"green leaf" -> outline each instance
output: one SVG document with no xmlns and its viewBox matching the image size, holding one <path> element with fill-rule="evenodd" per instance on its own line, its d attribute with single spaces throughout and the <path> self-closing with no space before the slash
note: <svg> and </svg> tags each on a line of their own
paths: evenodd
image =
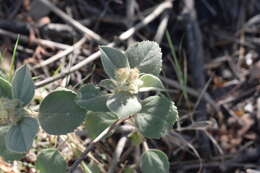
<svg viewBox="0 0 260 173">
<path fill-rule="evenodd" d="M 13 97 L 19 99 L 21 102 L 23 106 L 27 105 L 32 99 L 34 95 L 34 89 L 35 89 L 33 81 L 29 70 L 27 66 L 25 64 L 18 69 L 16 70 L 12 83 L 13 86 L 12 91 Z"/>
<path fill-rule="evenodd" d="M 162 64 L 162 55 L 161 50 L 159 46 L 156 42 L 148 41 L 145 41 L 138 43 L 131 46 L 127 49 L 126 54 L 127 57 L 131 68 L 138 68 L 140 72 L 145 73 L 152 74 L 156 76 L 158 76 L 161 70 Z"/>
<path fill-rule="evenodd" d="M 124 167 L 123 173 L 136 173 L 135 168 L 131 167 L 126 167 L 125 169 Z"/>
<path fill-rule="evenodd" d="M 138 113 L 135 117 L 135 121 L 136 125 L 139 130 L 145 137 L 152 138 L 159 138 L 162 136 L 166 135 L 166 134 L 168 130 L 178 119 L 178 114 L 177 109 L 172 101 L 171 101 L 167 98 L 163 96 L 153 96 L 146 98 L 143 103 L 143 107 L 140 113 Z"/>
<path fill-rule="evenodd" d="M 6 147 L 11 151 L 19 153 L 23 153 L 28 152 L 32 145 L 34 137 L 35 137 L 37 133 L 39 128 L 37 120 L 33 118 L 29 117 L 24 117 L 23 119 L 18 122 L 14 125 L 12 125 L 5 137 L 6 142 Z"/>
<path fill-rule="evenodd" d="M 109 111 L 106 105 L 107 96 L 103 95 L 99 89 L 92 84 L 87 84 L 80 89 L 78 98 L 76 99 L 76 103 L 82 108 L 90 111 L 99 112 L 105 112 Z"/>
<path fill-rule="evenodd" d="M 130 94 L 125 92 L 119 92 L 109 97 L 106 104 L 110 111 L 114 113 L 120 117 L 124 117 L 135 114 L 141 110 L 142 106 L 139 102 L 136 96 Z"/>
<path fill-rule="evenodd" d="M 137 146 L 141 144 L 144 140 L 144 139 L 143 135 L 139 132 L 137 131 L 132 132 L 131 135 L 130 133 L 128 137 L 129 137 L 133 145 Z"/>
<path fill-rule="evenodd" d="M 104 88 L 110 91 L 114 90 L 116 88 L 116 84 L 114 80 L 109 79 L 106 79 L 102 80 L 99 84 L 99 86 Z"/>
<path fill-rule="evenodd" d="M 5 137 L 9 129 L 9 126 L 3 126 L 1 127 L 0 128 L 0 157 L 2 157 L 7 161 L 19 160 L 20 159 L 24 156 L 24 154 L 12 152 L 7 149 L 5 142 Z"/>
<path fill-rule="evenodd" d="M 12 87 L 10 83 L 6 80 L 4 78 L 0 77 L 0 97 L 12 98 Z"/>
<path fill-rule="evenodd" d="M 115 71 L 120 68 L 130 67 L 126 56 L 119 50 L 114 48 L 103 46 L 100 47 L 101 55 L 101 59 L 103 66 L 104 69 L 107 74 L 110 78 L 115 78 Z"/>
<path fill-rule="evenodd" d="M 56 91 L 55 91 L 46 96 L 40 105 L 39 116 L 39 120 L 42 127 L 47 133 L 55 135 L 63 135 L 71 132 L 81 124 L 85 118 L 85 116 L 86 112 L 76 104 L 74 100 L 75 100 L 77 95 L 73 91 L 66 89 L 61 89 Z"/>
<path fill-rule="evenodd" d="M 85 123 L 85 126 L 87 130 L 88 134 L 89 137 L 94 138 L 96 137 L 104 130 L 109 126 L 115 122 L 118 118 L 115 114 L 108 112 L 89 112 L 88 111 L 87 116 Z"/>
<path fill-rule="evenodd" d="M 36 163 L 36 167 L 40 172 L 41 173 L 65 173 L 67 168 L 67 166 L 66 162 L 60 153 L 55 149 L 45 149 L 38 155 Z"/>
<path fill-rule="evenodd" d="M 146 91 L 157 90 L 164 89 L 164 87 L 160 79 L 157 77 L 153 75 L 149 74 L 145 74 L 141 76 L 140 79 L 143 83 L 140 87 L 140 89 L 138 90 L 142 91 Z"/>
<path fill-rule="evenodd" d="M 156 149 L 149 149 L 149 150 L 144 152 L 141 159 L 140 165 L 142 173 L 169 173 L 169 168 L 170 166 L 167 155 L 161 151 Z"/>
</svg>

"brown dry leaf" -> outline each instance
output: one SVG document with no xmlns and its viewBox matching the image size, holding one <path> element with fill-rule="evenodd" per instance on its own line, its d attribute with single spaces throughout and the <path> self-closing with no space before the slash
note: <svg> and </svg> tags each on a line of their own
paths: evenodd
<svg viewBox="0 0 260 173">
<path fill-rule="evenodd" d="M 234 112 L 236 116 L 241 117 L 245 114 L 244 110 L 235 110 Z"/>
<path fill-rule="evenodd" d="M 43 47 L 39 46 L 37 46 L 32 56 L 33 57 L 29 57 L 24 60 L 24 63 L 36 64 L 40 62 L 38 61 L 42 61 L 42 57 L 45 56 L 50 56 L 51 54 L 46 51 Z"/>
<path fill-rule="evenodd" d="M 33 56 L 34 57 L 36 57 L 40 59 L 43 57 L 41 56 L 51 56 L 51 54 L 46 51 L 43 47 L 39 46 L 37 46 L 36 50 L 35 48 L 35 52 Z"/>
<path fill-rule="evenodd" d="M 227 81 L 224 81 L 221 77 L 217 76 L 214 76 L 213 81 L 214 85 L 217 87 L 223 87 L 226 82 Z"/>
<path fill-rule="evenodd" d="M 24 61 L 24 63 L 29 64 L 34 64 L 34 65 L 39 63 L 38 59 L 37 61 L 36 58 L 32 57 L 28 57 L 30 58 L 26 58 Z"/>
</svg>

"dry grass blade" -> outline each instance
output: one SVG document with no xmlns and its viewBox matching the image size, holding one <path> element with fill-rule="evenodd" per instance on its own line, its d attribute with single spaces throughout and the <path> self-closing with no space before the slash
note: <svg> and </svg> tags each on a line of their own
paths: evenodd
<svg viewBox="0 0 260 173">
<path fill-rule="evenodd" d="M 44 61 L 37 65 L 32 68 L 35 69 L 43 67 L 48 65 L 49 64 L 53 63 L 53 62 L 58 60 L 66 56 L 76 50 L 81 48 L 81 46 L 88 40 L 86 39 L 88 38 L 84 37 L 81 39 L 72 46 L 68 48 L 61 52 L 60 52 Z"/>
<path fill-rule="evenodd" d="M 26 36 L 22 35 L 21 34 L 19 40 L 22 42 L 31 43 L 35 45 L 40 45 L 51 48 L 66 49 L 70 48 L 71 46 L 61 43 L 58 43 L 53 41 L 41 39 L 37 39 L 29 40 L 30 39 Z M 7 36 L 15 40 L 17 39 L 17 35 L 19 35 L 2 29 L 0 29 L 0 35 Z"/>
</svg>

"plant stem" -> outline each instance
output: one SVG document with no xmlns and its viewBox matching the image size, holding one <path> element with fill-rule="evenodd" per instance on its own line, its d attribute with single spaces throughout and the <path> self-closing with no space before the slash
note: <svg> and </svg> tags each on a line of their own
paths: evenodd
<svg viewBox="0 0 260 173">
<path fill-rule="evenodd" d="M 121 123 L 133 117 L 133 115 L 132 115 L 119 119 L 116 121 L 111 125 L 107 128 L 94 139 L 92 140 L 86 148 L 84 152 L 81 155 L 73 164 L 69 169 L 69 173 L 73 173 L 73 172 L 84 159 L 86 159 L 88 153 L 91 151 L 95 144 L 105 138 L 112 130 L 117 128 Z"/>
<path fill-rule="evenodd" d="M 144 151 L 148 151 L 149 149 L 149 147 L 146 141 L 143 141 L 143 145 Z"/>
</svg>

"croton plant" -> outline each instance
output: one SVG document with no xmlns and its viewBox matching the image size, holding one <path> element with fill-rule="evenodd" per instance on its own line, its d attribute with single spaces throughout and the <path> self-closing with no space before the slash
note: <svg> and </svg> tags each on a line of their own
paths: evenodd
<svg viewBox="0 0 260 173">
<path fill-rule="evenodd" d="M 51 92 L 41 101 L 38 112 L 32 111 L 29 106 L 34 96 L 35 87 L 28 67 L 24 65 L 17 69 L 11 80 L 0 77 L 0 154 L 6 161 L 16 160 L 22 158 L 30 149 L 39 130 L 39 126 L 47 133 L 53 135 L 65 135 L 73 132 L 82 124 L 87 130 L 89 138 L 95 139 L 107 128 L 113 125 L 118 120 L 122 119 L 136 129 L 129 136 L 130 141 L 135 139 L 135 144 L 139 145 L 148 138 L 159 138 L 165 135 L 178 119 L 178 114 L 177 109 L 173 101 L 161 92 L 166 90 L 159 78 L 162 66 L 162 55 L 161 50 L 157 43 L 149 41 L 143 41 L 130 46 L 126 51 L 104 46 L 100 47 L 102 65 L 108 78 L 101 81 L 97 84 L 89 83 L 84 85 L 77 91 L 65 88 L 59 88 Z M 35 167 L 42 173 L 62 173 L 68 170 L 66 162 L 57 148 L 48 148 L 39 152 Z M 140 168 L 143 173 L 158 173 L 169 172 L 169 162 L 166 155 L 161 150 L 145 148 L 140 160 Z"/>
</svg>

